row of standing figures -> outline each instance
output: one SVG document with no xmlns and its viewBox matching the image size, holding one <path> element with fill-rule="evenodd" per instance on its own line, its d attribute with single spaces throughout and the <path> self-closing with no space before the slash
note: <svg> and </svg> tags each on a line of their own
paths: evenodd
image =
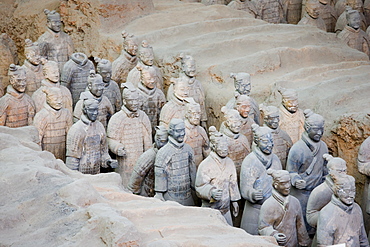
<svg viewBox="0 0 370 247">
<path fill-rule="evenodd" d="M 9 84 L 6 94 L 0 100 L 0 124 L 13 128 L 31 125 L 38 127 L 41 149 L 52 152 L 56 157 L 64 160 L 69 168 L 88 174 L 98 174 L 101 167 L 117 168 L 124 185 L 136 194 L 156 197 L 162 200 L 171 200 L 187 206 L 200 205 L 219 210 L 229 224 L 241 227 L 249 233 L 274 236 L 280 245 L 293 246 L 308 246 L 311 242 L 310 236 L 315 236 L 313 243 L 319 245 L 345 243 L 350 246 L 368 246 L 360 208 L 354 201 L 355 185 L 353 177 L 346 175 L 346 164 L 343 159 L 330 157 L 326 144 L 321 139 L 324 128 L 324 118 L 310 110 L 301 111 L 298 107 L 298 96 L 296 90 L 280 88 L 282 103 L 280 107 L 258 105 L 250 95 L 250 75 L 246 73 L 230 74 L 235 83 L 236 95 L 222 108 L 225 118 L 218 132 L 212 125 L 207 134 L 204 95 L 200 82 L 196 79 L 195 60 L 190 56 L 181 55 L 182 71 L 179 77 L 171 80 L 173 84 L 168 90 L 167 104 L 162 90 L 164 81 L 153 63 L 153 49 L 144 41 L 136 58 L 138 46 L 135 37 L 123 31 L 124 43 L 122 54 L 113 64 L 104 59 L 96 59 L 96 69 L 83 53 L 70 53 L 73 47 L 70 37 L 60 29 L 60 17 L 57 12 L 45 10 L 48 30 L 36 44 L 27 39 L 25 49 L 26 61 L 22 67 L 13 64 L 9 66 Z M 367 139 L 359 150 L 359 170 L 365 174 L 368 170 L 370 143 Z M 111 75 L 120 80 L 119 84 L 111 79 Z M 117 160 L 111 158 L 112 153 Z"/>
</svg>

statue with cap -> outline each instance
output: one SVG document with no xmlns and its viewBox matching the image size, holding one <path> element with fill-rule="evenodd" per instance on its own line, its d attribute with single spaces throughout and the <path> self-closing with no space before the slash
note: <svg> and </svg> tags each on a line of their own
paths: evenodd
<svg viewBox="0 0 370 247">
<path fill-rule="evenodd" d="M 324 31 L 326 31 L 326 25 L 324 20 L 320 17 L 319 13 L 320 3 L 316 0 L 308 0 L 305 5 L 305 9 L 303 10 L 304 14 L 302 18 L 298 23 L 298 25 L 307 25 L 314 26 Z"/>
<path fill-rule="evenodd" d="M 167 144 L 168 140 L 168 131 L 162 126 L 156 126 L 155 131 L 154 142 L 151 148 L 144 152 L 138 159 L 133 169 L 128 187 L 129 190 L 135 194 L 140 195 L 147 197 L 152 197 L 155 195 L 154 186 L 154 165 L 156 157 L 158 152 L 163 146 Z"/>
<path fill-rule="evenodd" d="M 26 73 L 25 69 L 17 65 L 11 64 L 9 67 L 8 74 L 10 85 L 7 86 L 7 92 L 4 96 L 0 98 L 0 126 L 6 126 L 12 128 L 22 127 L 25 126 L 32 125 L 33 121 L 36 111 L 35 104 L 29 95 L 25 94 L 26 86 L 27 83 L 26 78 Z"/>
<path fill-rule="evenodd" d="M 37 41 L 39 45 L 41 53 L 40 55 L 48 60 L 54 61 L 58 63 L 60 71 L 62 70 L 64 65 L 70 58 L 70 57 L 74 51 L 74 46 L 71 37 L 62 30 L 62 24 L 60 14 L 54 10 L 51 11 L 45 8 L 44 12 L 47 18 L 47 28 L 45 33 L 41 35 Z"/>
<path fill-rule="evenodd" d="M 337 34 L 341 31 L 345 29 L 345 28 L 348 23 L 347 19 L 347 15 L 348 11 L 353 10 L 357 10 L 360 17 L 359 24 L 361 31 L 362 29 L 365 33 L 368 25 L 367 24 L 366 19 L 364 15 L 364 4 L 362 0 L 342 0 L 344 1 L 339 0 L 336 4 L 335 7 L 339 16 L 339 17 L 335 26 L 335 31 Z"/>
<path fill-rule="evenodd" d="M 102 76 L 102 81 L 103 79 L 104 85 L 103 96 L 107 97 L 111 103 L 114 109 L 114 112 L 118 112 L 121 108 L 122 104 L 122 98 L 120 89 L 118 85 L 115 81 L 111 79 L 112 75 L 112 64 L 109 60 L 105 59 L 102 59 L 98 57 L 95 57 L 94 60 L 97 65 L 96 64 L 97 72 L 98 74 Z"/>
<path fill-rule="evenodd" d="M 48 151 L 54 154 L 55 158 L 65 161 L 66 155 L 66 140 L 67 134 L 73 123 L 72 119 L 72 115 L 70 111 L 63 107 L 63 95 L 61 89 L 57 87 L 43 87 L 42 89 L 46 96 L 46 101 L 42 110 L 36 113 L 33 124 L 38 130 L 42 150 Z"/>
<path fill-rule="evenodd" d="M 246 95 L 241 95 L 237 92 L 235 95 L 235 102 L 234 109 L 238 111 L 242 121 L 242 124 L 240 129 L 240 133 L 246 136 L 249 142 L 250 146 L 252 146 L 253 140 L 253 136 L 252 127 L 251 127 L 255 122 L 252 117 L 249 116 L 253 102 L 252 98 Z"/>
<path fill-rule="evenodd" d="M 254 137 L 254 144 L 251 153 L 246 156 L 242 164 L 240 176 L 240 191 L 242 196 L 245 201 L 244 209 L 241 224 L 241 228 L 250 234 L 254 235 L 258 235 L 258 218 L 261 206 L 271 195 L 272 187 L 272 178 L 267 174 L 267 170 L 270 169 L 281 170 L 282 168 L 279 158 L 272 152 L 274 143 L 271 131 L 268 127 L 261 127 L 254 123 L 252 126 Z"/>
<path fill-rule="evenodd" d="M 66 166 L 73 170 L 77 170 L 85 174 L 96 174 L 100 173 L 100 167 L 108 168 L 109 166 L 113 168 L 117 167 L 117 161 L 112 159 L 111 158 L 108 152 L 106 133 L 104 126 L 98 121 L 96 121 L 98 116 L 98 110 L 99 106 L 97 100 L 93 99 L 87 99 L 83 101 L 83 114 L 80 119 L 71 127 L 67 134 L 67 143 Z"/>
<path fill-rule="evenodd" d="M 115 154 L 117 155 L 118 164 L 119 164 L 117 171 L 122 176 L 122 181 L 124 186 L 128 185 L 135 164 L 140 156 L 147 150 L 151 148 L 152 144 L 152 129 L 149 118 L 140 108 L 139 94 L 136 88 L 131 83 L 125 83 L 123 89 L 122 95 L 123 99 L 123 104 L 120 111 L 114 114 L 111 118 L 108 124 L 107 131 L 109 149 Z"/>
<path fill-rule="evenodd" d="M 233 161 L 228 157 L 228 144 L 227 140 L 222 133 L 218 132 L 214 126 L 209 127 L 211 151 L 207 158 L 200 163 L 196 176 L 195 186 L 198 197 L 202 199 L 202 207 L 207 207 L 219 210 L 226 220 L 229 225 L 233 225 L 230 210 L 230 203 L 232 206 L 232 212 L 235 218 L 238 214 L 239 208 L 238 202 L 241 198 L 238 186 L 236 170 Z"/>
<path fill-rule="evenodd" d="M 272 185 L 273 187 L 272 194 L 262 205 L 260 210 L 258 228 L 259 235 L 269 236 L 273 236 L 280 246 L 294 247 L 297 246 L 310 246 L 311 241 L 307 233 L 304 222 L 301 208 L 299 200 L 290 195 L 290 190 L 291 184 L 289 172 L 285 170 L 270 170 L 269 173 L 273 177 Z"/>
<path fill-rule="evenodd" d="M 77 122 L 80 118 L 82 114 L 82 109 L 83 101 L 87 99 L 93 99 L 97 100 L 99 106 L 98 111 L 98 116 L 97 120 L 101 122 L 106 130 L 109 119 L 115 113 L 112 105 L 107 97 L 103 95 L 104 87 L 104 83 L 101 75 L 97 74 L 96 75 L 94 70 L 91 70 L 88 78 L 87 91 L 80 93 L 80 100 L 76 104 L 73 115 L 74 119 L 74 122 Z"/>
</svg>

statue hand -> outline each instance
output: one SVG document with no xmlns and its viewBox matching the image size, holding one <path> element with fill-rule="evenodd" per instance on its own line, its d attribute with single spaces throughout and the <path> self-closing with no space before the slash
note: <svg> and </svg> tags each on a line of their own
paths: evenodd
<svg viewBox="0 0 370 247">
<path fill-rule="evenodd" d="M 117 160 L 111 159 L 107 161 L 107 165 L 114 169 L 117 168 L 118 168 L 118 164 Z"/>
<path fill-rule="evenodd" d="M 260 190 L 252 192 L 252 196 L 253 200 L 258 201 L 258 200 L 262 200 L 263 199 L 263 195 L 262 190 Z"/>
<path fill-rule="evenodd" d="M 162 201 L 166 201 L 165 200 L 163 196 L 163 193 L 159 192 L 156 192 L 155 196 L 153 197 L 159 199 Z"/>
<path fill-rule="evenodd" d="M 117 151 L 117 155 L 123 157 L 121 156 L 126 156 L 126 153 L 123 147 L 119 148 Z"/>
<path fill-rule="evenodd" d="M 211 193 L 211 197 L 215 200 L 217 201 L 221 200 L 222 196 L 222 190 L 220 189 L 213 189 Z"/>
<path fill-rule="evenodd" d="M 237 216 L 239 212 L 239 207 L 238 202 L 232 202 L 233 210 L 232 212 L 234 217 L 238 217 Z"/>
<path fill-rule="evenodd" d="M 306 185 L 306 181 L 304 180 L 297 180 L 295 183 L 295 187 L 298 189 L 305 189 Z"/>
<path fill-rule="evenodd" d="M 285 234 L 281 233 L 277 233 L 273 235 L 275 236 L 274 237 L 280 246 L 284 246 L 286 242 L 286 238 Z"/>
</svg>

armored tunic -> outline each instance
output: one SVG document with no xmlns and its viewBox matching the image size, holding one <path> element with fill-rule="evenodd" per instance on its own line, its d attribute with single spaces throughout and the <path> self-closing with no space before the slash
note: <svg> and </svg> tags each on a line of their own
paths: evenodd
<svg viewBox="0 0 370 247">
<path fill-rule="evenodd" d="M 128 73 L 127 78 L 127 80 L 125 81 L 131 82 L 134 86 L 138 87 L 139 83 L 140 85 L 141 77 L 141 72 L 135 67 Z M 163 89 L 163 79 L 162 74 L 157 66 L 151 65 L 153 66 L 148 66 L 153 68 L 154 68 L 156 73 L 155 76 L 156 87 L 162 91 Z M 143 66 L 147 66 L 148 65 L 145 65 L 140 61 L 137 63 L 140 64 Z"/>
<path fill-rule="evenodd" d="M 200 164 L 196 175 L 195 186 L 198 197 L 202 199 L 202 207 L 207 207 L 219 210 L 224 216 L 230 211 L 230 201 L 236 201 L 240 200 L 240 193 L 238 187 L 236 171 L 235 167 L 231 159 L 227 157 L 223 158 L 219 157 L 215 152 L 211 152 L 209 156 Z M 220 201 L 215 201 L 212 197 L 212 190 L 221 188 L 222 192 L 222 197 Z M 227 220 L 230 225 L 231 221 L 231 216 Z"/>
<path fill-rule="evenodd" d="M 133 169 L 128 187 L 129 190 L 135 194 L 139 194 L 143 196 L 149 197 L 153 197 L 155 195 L 154 188 L 154 166 L 155 160 L 158 150 L 155 144 L 153 144 L 153 147 L 144 152 L 138 159 Z"/>
<path fill-rule="evenodd" d="M 258 18 L 259 16 L 255 5 L 252 1 L 248 0 L 247 0 L 243 2 L 239 0 L 232 0 L 227 6 L 233 9 L 246 11 L 247 12 L 253 16 L 254 18 Z"/>
<path fill-rule="evenodd" d="M 305 13 L 303 18 L 298 22 L 298 25 L 307 25 L 314 26 L 324 31 L 326 31 L 326 25 L 324 20 L 320 17 L 316 18 L 317 19 L 312 18 L 309 14 Z"/>
<path fill-rule="evenodd" d="M 25 60 L 23 66 L 21 66 L 25 69 L 26 73 L 26 81 L 27 83 L 25 92 L 30 96 L 41 86 L 41 82 L 44 78 L 43 72 L 43 68 L 42 64 L 36 65 L 31 64 L 28 60 Z"/>
<path fill-rule="evenodd" d="M 41 143 L 42 150 L 48 151 L 54 154 L 55 158 L 65 161 L 66 149 L 66 141 L 67 133 L 73 123 L 72 119 L 72 115 L 68 109 L 62 108 L 60 110 L 56 110 L 52 108 L 47 104 L 45 104 L 43 109 L 36 114 L 34 120 L 34 125 L 38 130 Z"/>
<path fill-rule="evenodd" d="M 56 33 L 51 30 L 48 27 L 46 32 L 40 36 L 37 42 L 40 48 L 40 55 L 44 57 L 48 60 L 58 62 L 60 71 L 62 70 L 64 65 L 70 58 L 70 57 L 74 51 L 74 47 L 73 42 L 69 35 L 62 31 Z"/>
<path fill-rule="evenodd" d="M 302 211 L 300 205 L 300 201 L 294 197 L 289 195 L 286 197 L 284 197 L 278 193 L 275 189 L 273 189 L 271 198 L 270 196 L 261 207 L 259 218 L 259 228 L 258 230 L 260 235 L 271 236 L 277 233 L 281 233 L 285 234 L 286 238 L 286 243 L 284 246 L 288 247 L 305 246 L 309 246 L 310 240 L 305 227 L 302 215 Z"/>
<path fill-rule="evenodd" d="M 280 129 L 285 131 L 290 137 L 294 145 L 299 139 L 300 141 L 303 131 L 304 133 L 304 124 L 305 118 L 302 110 L 300 109 L 299 109 L 294 113 L 289 112 L 283 105 L 280 105 L 279 112 L 280 120 L 279 127 Z"/>
<path fill-rule="evenodd" d="M 369 245 L 363 221 L 363 215 L 360 207 L 357 203 L 353 203 L 353 205 L 348 206 L 343 203 L 333 195 L 330 202 L 322 209 L 319 215 L 317 231 L 317 242 L 318 246 L 326 246 L 344 243 L 346 247 L 368 247 Z"/>
<path fill-rule="evenodd" d="M 138 61 L 138 60 L 137 56 L 133 56 L 128 53 L 124 50 L 122 50 L 121 54 L 112 64 L 112 79 L 118 83 L 118 85 L 122 85 L 121 84 L 126 82 L 127 77 L 130 71 L 137 65 Z"/>
<path fill-rule="evenodd" d="M 284 170 L 286 166 L 286 162 L 289 151 L 293 144 L 290 137 L 289 136 L 285 131 L 279 128 L 275 129 L 271 129 L 271 133 L 273 137 L 273 142 L 274 144 L 273 149 L 273 153 L 277 155 L 277 156 L 281 162 L 283 168 Z"/>
<path fill-rule="evenodd" d="M 0 98 L 0 126 L 6 126 L 12 128 L 22 127 L 25 126 L 32 125 L 33 119 L 36 112 L 35 105 L 31 97 L 24 93 L 20 93 L 15 90 L 11 85 L 8 85 L 7 92 L 4 96 Z"/>
<path fill-rule="evenodd" d="M 319 14 L 319 15 L 324 21 L 326 25 L 326 31 L 329 32 L 335 32 L 335 27 L 338 17 L 334 8 L 334 7 L 329 4 L 327 4 L 325 5 L 320 3 Z"/>
<path fill-rule="evenodd" d="M 88 60 L 87 56 L 83 54 L 84 58 L 80 59 L 79 57 L 82 53 L 73 53 L 69 61 L 65 64 L 61 73 L 61 84 L 66 87 L 71 91 L 73 102 L 73 106 L 75 106 L 80 97 L 80 93 L 85 91 L 87 84 L 89 74 L 91 70 L 95 70 L 93 63 L 89 60 Z"/>
<path fill-rule="evenodd" d="M 79 160 L 78 164 L 71 164 L 65 163 L 68 167 L 74 170 L 78 170 L 82 173 L 89 174 L 96 174 L 100 173 L 100 166 L 106 167 L 106 161 L 110 159 L 107 146 L 105 130 L 103 125 L 98 121 L 91 122 L 85 115 L 82 115 L 80 120 L 74 124 L 72 126 L 68 132 L 67 137 L 67 152 L 66 156 L 74 158 Z"/>
<path fill-rule="evenodd" d="M 170 136 L 167 144 L 158 151 L 155 162 L 155 191 L 163 193 L 164 200 L 168 200 L 175 201 L 185 206 L 193 206 L 194 202 L 192 196 L 191 189 L 194 189 L 196 173 L 196 169 L 193 151 L 189 145 L 185 143 L 179 143 Z"/>
<path fill-rule="evenodd" d="M 166 100 L 163 92 L 157 88 L 149 89 L 145 87 L 140 81 L 138 87 L 138 91 L 140 96 L 141 110 L 142 110 L 146 113 L 150 120 L 152 128 L 152 133 L 154 133 L 154 131 L 155 127 L 159 125 L 159 119 L 160 113 L 162 108 L 166 102 Z"/>
<path fill-rule="evenodd" d="M 300 21 L 301 17 L 302 5 L 302 0 L 283 0 L 284 11 L 285 13 L 286 19 L 288 24 L 296 24 Z"/>
<path fill-rule="evenodd" d="M 122 106 L 121 110 L 112 116 L 108 124 L 107 132 L 109 149 L 115 154 L 117 154 L 119 148 L 123 148 L 125 152 L 125 156 L 117 156 L 117 160 L 119 166 L 117 170 L 122 178 L 122 182 L 125 187 L 128 183 L 134 166 L 141 154 L 152 147 L 152 135 L 150 121 L 147 115 L 143 111 L 139 110 L 136 112 L 131 112 L 124 106 Z"/>
<path fill-rule="evenodd" d="M 281 0 L 252 0 L 254 3 L 261 19 L 270 23 L 279 24 L 277 23 L 282 23 L 286 22 L 284 14 L 283 6 Z"/>
<path fill-rule="evenodd" d="M 280 161 L 277 156 L 273 153 L 269 155 L 262 153 L 260 149 L 253 145 L 253 151 L 243 160 L 240 177 L 240 190 L 242 197 L 246 200 L 241 223 L 241 228 L 247 232 L 254 235 L 258 235 L 258 219 L 261 206 L 271 195 L 272 187 L 272 178 L 267 173 L 267 169 L 281 170 L 282 168 Z M 253 199 L 253 193 L 258 191 L 262 191 L 264 199 L 257 201 Z"/>
<path fill-rule="evenodd" d="M 350 47 L 358 50 L 365 53 L 365 54 L 369 56 L 370 54 L 369 43 L 369 39 L 364 31 L 360 29 L 356 30 L 353 28 L 347 25 L 347 27 L 346 25 L 343 31 L 342 31 L 338 34 L 338 38 L 342 40 Z"/>
<path fill-rule="evenodd" d="M 186 102 L 185 101 L 178 98 L 174 95 L 163 107 L 160 113 L 160 117 L 159 119 L 160 125 L 161 125 L 167 128 L 171 120 L 171 119 L 175 118 L 180 119 L 185 119 L 186 106 Z"/>
<path fill-rule="evenodd" d="M 121 108 L 122 104 L 122 98 L 120 90 L 118 85 L 115 81 L 111 80 L 107 83 L 104 83 L 105 88 L 104 86 L 103 96 L 106 96 L 109 100 L 111 103 L 114 109 L 114 112 L 118 112 Z"/>
<path fill-rule="evenodd" d="M 108 99 L 108 98 L 103 95 L 102 96 L 98 98 L 93 95 L 90 91 L 86 91 L 81 93 L 80 98 L 75 107 L 73 114 L 74 122 L 77 122 L 80 118 L 83 113 L 82 114 L 83 107 L 83 103 L 84 99 L 93 99 L 97 100 L 98 104 L 98 115 L 97 120 L 101 122 L 106 130 L 107 126 L 107 125 L 110 118 L 115 112 L 114 113 L 113 107 Z"/>
<path fill-rule="evenodd" d="M 34 92 L 32 96 L 33 101 L 34 100 L 36 108 L 36 112 L 38 112 L 43 109 L 43 107 L 46 102 L 46 94 L 42 91 L 44 86 L 45 87 L 57 87 L 61 90 L 63 98 L 63 108 L 64 108 L 68 109 L 71 113 L 72 115 L 72 96 L 69 90 L 64 86 L 60 85 L 60 83 L 54 83 L 44 79 L 41 83 L 41 87 Z"/>
<path fill-rule="evenodd" d="M 260 114 L 259 107 L 256 101 L 251 97 L 250 96 L 251 102 L 251 109 L 249 115 L 250 118 L 254 120 L 255 123 L 259 125 L 260 123 Z M 235 97 L 233 97 L 227 102 L 226 107 L 229 109 L 235 109 Z"/>
<path fill-rule="evenodd" d="M 209 147 L 209 139 L 205 130 L 202 126 L 196 126 L 189 123 L 189 121 L 185 120 L 185 137 L 184 142 L 186 143 L 193 149 L 195 162 L 197 169 L 199 165 L 207 156 L 208 156 L 210 152 Z"/>
<path fill-rule="evenodd" d="M 225 134 L 226 137 L 228 142 L 228 153 L 229 151 L 228 157 L 232 159 L 235 165 L 237 173 L 238 179 L 240 175 L 241 166 L 244 159 L 250 152 L 251 151 L 251 147 L 247 138 L 242 134 L 235 134 L 233 133 L 226 127 L 224 121 L 221 125 L 220 130 L 221 133 Z"/>
</svg>

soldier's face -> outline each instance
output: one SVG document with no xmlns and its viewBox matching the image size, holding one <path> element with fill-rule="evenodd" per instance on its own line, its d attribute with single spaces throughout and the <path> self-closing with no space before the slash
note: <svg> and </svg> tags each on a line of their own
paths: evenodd
<svg viewBox="0 0 370 247">
<path fill-rule="evenodd" d="M 294 113 L 298 110 L 298 100 L 296 99 L 283 99 L 282 104 L 283 102 L 283 105 L 289 112 Z"/>
<path fill-rule="evenodd" d="M 18 73 L 20 74 L 15 74 L 15 75 L 10 77 L 10 83 L 16 91 L 21 93 L 25 92 L 26 86 L 26 77 L 25 73 Z"/>
<path fill-rule="evenodd" d="M 242 103 L 237 105 L 237 109 L 239 113 L 243 118 L 247 118 L 249 115 L 251 108 L 250 104 L 246 102 L 244 104 L 244 102 Z"/>
<path fill-rule="evenodd" d="M 95 122 L 98 116 L 98 106 L 97 104 L 93 104 L 93 105 L 88 106 L 90 107 L 85 107 L 84 112 L 90 121 Z"/>
<path fill-rule="evenodd" d="M 177 142 L 182 143 L 184 141 L 185 133 L 185 126 L 183 122 L 182 122 L 180 123 L 179 123 L 172 128 L 171 127 L 169 133 Z"/>
<path fill-rule="evenodd" d="M 153 73 L 149 71 L 145 71 L 144 73 L 144 70 L 141 74 L 141 77 L 143 85 L 144 85 L 149 89 L 154 89 L 156 86 L 156 82 L 154 73 Z"/>
<path fill-rule="evenodd" d="M 356 30 L 360 28 L 361 22 L 361 18 L 359 13 L 353 13 L 355 14 L 351 14 L 348 21 L 348 25 Z"/>
<path fill-rule="evenodd" d="M 271 154 L 273 149 L 274 144 L 273 143 L 273 139 L 271 134 L 267 134 L 259 138 L 257 145 L 260 150 L 264 153 L 267 154 Z"/>
<path fill-rule="evenodd" d="M 107 69 L 103 68 L 105 69 L 101 69 L 100 74 L 102 76 L 103 82 L 107 83 L 110 82 L 111 78 L 112 70 Z"/>
<path fill-rule="evenodd" d="M 346 164 L 341 162 L 342 163 L 337 164 L 333 167 L 329 168 L 329 174 L 332 176 L 336 177 L 338 176 L 347 174 L 347 168 Z"/>
<path fill-rule="evenodd" d="M 196 126 L 200 124 L 200 119 L 201 113 L 200 108 L 195 108 L 197 109 L 190 109 L 187 113 L 186 117 L 190 123 L 190 124 L 195 125 L 196 125 Z"/>
<path fill-rule="evenodd" d="M 162 148 L 163 146 L 167 144 L 168 140 L 168 134 L 166 133 L 167 134 L 162 134 L 160 135 L 156 134 L 155 137 L 155 143 L 158 149 Z"/>
<path fill-rule="evenodd" d="M 195 61 L 193 60 L 187 60 L 183 66 L 183 70 L 186 75 L 190 77 L 194 77 L 196 74 L 196 68 Z"/>
<path fill-rule="evenodd" d="M 187 97 L 188 97 L 189 93 L 189 87 L 187 83 L 187 82 L 182 81 L 178 81 L 174 86 L 174 93 L 179 99 L 183 99 Z"/>
<path fill-rule="evenodd" d="M 125 104 L 126 108 L 132 112 L 134 112 L 138 111 L 139 107 L 139 98 L 135 96 L 132 96 L 127 99 L 125 99 Z"/>
<path fill-rule="evenodd" d="M 152 66 L 154 62 L 154 54 L 148 50 L 140 54 L 140 59 L 145 65 Z"/>
<path fill-rule="evenodd" d="M 230 118 L 226 120 L 226 123 L 229 128 L 234 134 L 238 134 L 240 131 L 242 123 L 240 118 Z"/>
<path fill-rule="evenodd" d="M 88 85 L 88 87 L 90 91 L 93 95 L 97 97 L 101 97 L 103 93 L 104 89 L 104 84 L 103 82 L 99 80 L 95 80 L 95 81 Z"/>
<path fill-rule="evenodd" d="M 131 42 L 130 40 L 125 48 L 128 54 L 129 53 L 131 55 L 135 56 L 137 53 L 138 49 L 138 45 L 135 43 L 137 42 L 135 42 L 131 40 Z"/>
<path fill-rule="evenodd" d="M 273 129 L 277 129 L 279 126 L 279 116 L 274 115 L 270 115 L 270 116 L 265 117 L 265 123 L 269 128 Z"/>
<path fill-rule="evenodd" d="M 40 53 L 34 50 L 31 50 L 29 51 L 25 54 L 27 59 L 31 64 L 35 65 L 39 65 L 41 61 L 40 59 L 41 57 L 40 58 Z"/>
<path fill-rule="evenodd" d="M 274 186 L 275 190 L 277 190 L 280 194 L 284 196 L 288 196 L 290 192 L 291 185 L 290 180 L 290 175 L 288 174 L 286 175 L 284 175 L 278 179 L 279 180 L 274 182 Z"/>
<path fill-rule="evenodd" d="M 251 90 L 251 84 L 249 80 L 247 79 L 239 79 L 235 81 L 235 87 L 237 92 L 238 92 L 242 95 L 248 95 L 249 97 Z"/>
<path fill-rule="evenodd" d="M 52 82 L 56 83 L 59 82 L 59 70 L 58 66 L 50 66 L 46 71 L 45 77 Z"/>
<path fill-rule="evenodd" d="M 51 94 L 53 95 L 48 95 L 47 98 L 47 102 L 52 108 L 56 110 L 60 110 L 63 106 L 63 99 L 62 94 Z"/>
<path fill-rule="evenodd" d="M 216 144 L 215 149 L 215 151 L 219 157 L 223 158 L 227 157 L 228 153 L 228 143 L 226 139 L 224 138 L 223 138 Z"/>
<path fill-rule="evenodd" d="M 324 126 L 323 126 L 319 124 L 314 124 L 316 125 L 308 126 L 307 129 L 307 133 L 310 139 L 316 142 L 319 142 L 324 132 Z"/>
<path fill-rule="evenodd" d="M 58 33 L 61 31 L 61 20 L 57 18 L 49 20 L 48 20 L 47 24 L 48 28 L 52 30 L 53 32 Z"/>
<path fill-rule="evenodd" d="M 344 184 L 343 187 L 338 190 L 337 191 L 337 195 L 340 200 L 345 204 L 348 205 L 352 205 L 354 202 L 355 197 L 356 193 L 355 188 L 352 186 L 348 184 Z"/>
<path fill-rule="evenodd" d="M 319 7 L 321 7 L 317 4 L 311 4 L 311 6 L 306 8 L 307 12 L 312 18 L 317 19 L 319 16 Z"/>
</svg>

